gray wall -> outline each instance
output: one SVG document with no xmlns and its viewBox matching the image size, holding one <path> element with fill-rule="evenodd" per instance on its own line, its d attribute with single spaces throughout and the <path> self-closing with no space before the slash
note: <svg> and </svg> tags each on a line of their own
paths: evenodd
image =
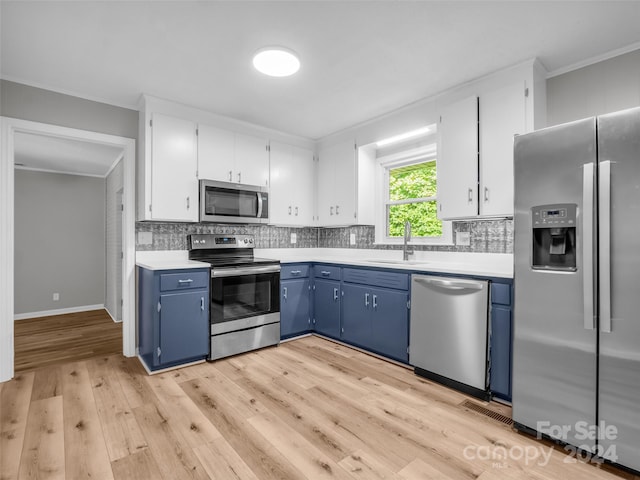
<svg viewBox="0 0 640 480">
<path fill-rule="evenodd" d="M 640 49 L 582 68 L 551 78 L 547 80 L 547 121 L 549 126 L 588 117 L 612 112 L 633 107 L 640 106 Z"/>
<path fill-rule="evenodd" d="M 15 170 L 15 313 L 19 314 L 105 303 L 105 180 L 100 178 L 19 170 Z M 55 292 L 60 293 L 60 301 L 54 302 L 51 295 Z"/>
<path fill-rule="evenodd" d="M 79 98 L 0 79 L 0 115 L 15 118 L 68 127 L 136 139 L 138 138 L 138 115 L 137 111 Z"/>
</svg>

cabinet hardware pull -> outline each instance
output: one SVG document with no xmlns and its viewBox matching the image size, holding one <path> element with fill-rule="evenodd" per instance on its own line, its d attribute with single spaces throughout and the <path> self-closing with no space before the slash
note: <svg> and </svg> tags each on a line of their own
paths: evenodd
<svg viewBox="0 0 640 480">
<path fill-rule="evenodd" d="M 330 271 L 321 271 L 321 275 L 325 276 L 329 276 L 330 275 Z"/>
<path fill-rule="evenodd" d="M 373 308 L 376 309 L 377 309 L 377 295 L 374 294 L 373 297 Z"/>
<path fill-rule="evenodd" d="M 178 282 L 180 284 L 185 284 L 192 283 L 193 281 L 193 279 L 179 279 Z"/>
<path fill-rule="evenodd" d="M 334 294 L 333 298 L 335 302 L 336 301 L 338 300 L 338 288 L 334 288 Z"/>
<path fill-rule="evenodd" d="M 286 302 L 287 299 L 287 294 L 288 292 L 287 287 L 283 287 L 283 297 Z"/>
<path fill-rule="evenodd" d="M 290 205 L 288 208 L 288 215 L 291 215 L 292 213 L 292 208 Z"/>
<path fill-rule="evenodd" d="M 468 203 L 472 203 L 473 201 L 473 190 L 474 189 L 470 188 L 468 190 Z"/>
<path fill-rule="evenodd" d="M 295 210 L 295 216 L 298 216 L 298 208 L 296 205 Z"/>
<path fill-rule="evenodd" d="M 157 356 L 160 357 L 161 355 L 161 348 L 159 347 L 157 347 Z"/>
<path fill-rule="evenodd" d="M 489 191 L 488 187 L 484 187 L 484 201 L 487 202 L 489 201 Z"/>
<path fill-rule="evenodd" d="M 294 270 L 290 272 L 292 275 L 298 275 L 302 273 L 301 270 Z"/>
<path fill-rule="evenodd" d="M 367 307 L 369 306 L 369 293 L 365 293 L 365 303 L 364 301 L 365 307 Z"/>
<path fill-rule="evenodd" d="M 204 297 L 201 297 L 201 310 L 204 311 L 205 309 Z"/>
<path fill-rule="evenodd" d="M 336 205 L 336 215 L 339 215 L 339 205 Z"/>
<path fill-rule="evenodd" d="M 242 183 L 241 180 L 241 172 L 239 172 L 238 175 L 238 183 Z"/>
<path fill-rule="evenodd" d="M 334 211 L 334 207 L 332 205 L 330 208 L 330 215 L 333 215 L 334 214 L 333 209 Z"/>
<path fill-rule="evenodd" d="M 187 209 L 190 209 L 190 197 L 187 197 L 186 199 L 186 203 Z"/>
<path fill-rule="evenodd" d="M 228 174 L 228 178 L 231 183 L 232 180 L 232 170 L 230 170 Z"/>
</svg>

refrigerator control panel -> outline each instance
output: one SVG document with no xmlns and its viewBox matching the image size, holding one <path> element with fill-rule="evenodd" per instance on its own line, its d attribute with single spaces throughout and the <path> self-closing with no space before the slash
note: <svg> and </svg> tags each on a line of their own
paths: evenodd
<svg viewBox="0 0 640 480">
<path fill-rule="evenodd" d="M 576 227 L 576 204 L 557 204 L 555 205 L 548 205 L 536 206 L 531 209 L 532 219 L 532 224 L 533 228 Z"/>
</svg>

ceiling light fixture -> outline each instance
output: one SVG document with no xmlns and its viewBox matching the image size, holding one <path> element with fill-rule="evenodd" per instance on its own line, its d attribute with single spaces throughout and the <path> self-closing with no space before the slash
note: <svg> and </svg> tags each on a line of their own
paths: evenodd
<svg viewBox="0 0 640 480">
<path fill-rule="evenodd" d="M 291 50 L 283 47 L 265 47 L 257 51 L 253 58 L 253 64 L 255 68 L 263 74 L 275 77 L 283 77 L 292 75 L 298 71 L 300 67 L 300 61 L 296 54 Z"/>
<path fill-rule="evenodd" d="M 431 131 L 431 126 L 427 126 L 418 129 L 401 134 L 376 142 L 376 146 L 379 147 L 385 146 L 405 140 L 423 135 Z"/>
</svg>

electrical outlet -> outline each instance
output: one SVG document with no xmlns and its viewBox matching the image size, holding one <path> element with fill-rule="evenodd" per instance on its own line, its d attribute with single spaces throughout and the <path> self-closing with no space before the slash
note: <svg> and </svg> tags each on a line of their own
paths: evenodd
<svg viewBox="0 0 640 480">
<path fill-rule="evenodd" d="M 290 239 L 290 243 L 292 244 L 296 244 L 297 242 L 297 234 L 295 233 L 291 233 Z"/>
<path fill-rule="evenodd" d="M 470 246 L 470 232 L 456 232 L 456 245 L 463 246 Z"/>
<path fill-rule="evenodd" d="M 354 233 L 350 233 L 350 245 L 356 245 L 356 234 Z"/>
<path fill-rule="evenodd" d="M 151 245 L 153 242 L 153 233 L 151 232 L 138 232 L 137 235 L 137 241 L 138 245 Z"/>
<path fill-rule="evenodd" d="M 59 301 L 60 297 L 60 294 L 58 293 L 53 293 L 53 301 Z"/>
</svg>

